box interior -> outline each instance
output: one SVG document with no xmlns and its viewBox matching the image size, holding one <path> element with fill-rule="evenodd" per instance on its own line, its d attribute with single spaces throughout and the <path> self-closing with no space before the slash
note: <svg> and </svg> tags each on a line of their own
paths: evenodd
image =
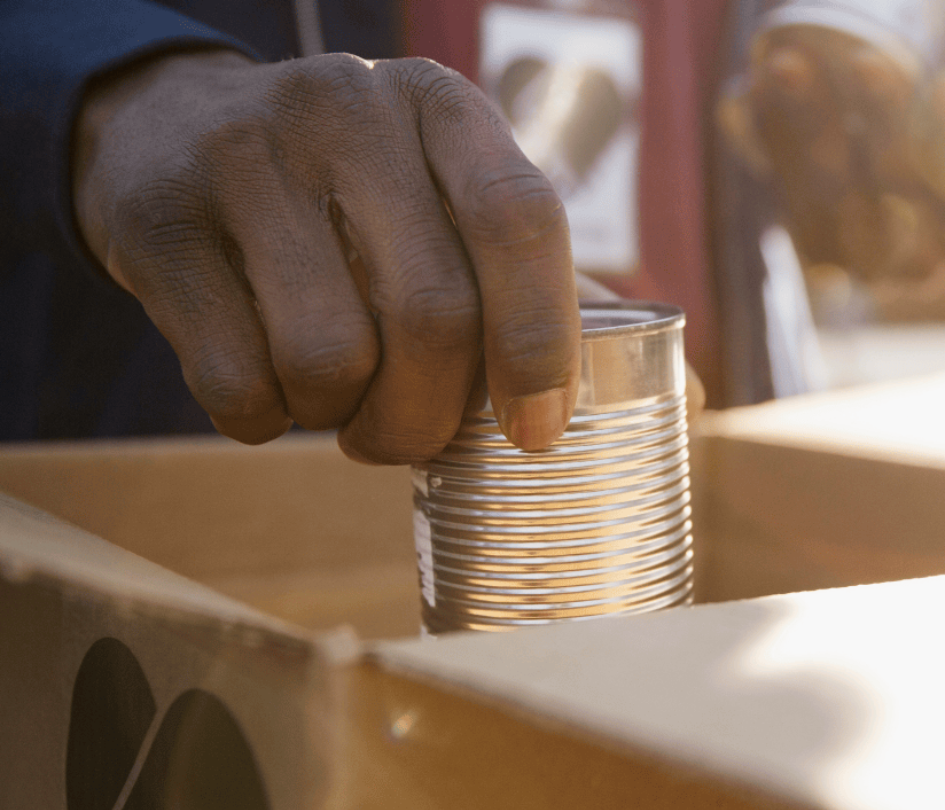
<svg viewBox="0 0 945 810">
<path fill-rule="evenodd" d="M 60 517 L 164 567 L 308 629 L 326 629 L 349 623 L 364 638 L 407 636 L 419 633 L 419 597 L 412 536 L 412 494 L 408 469 L 364 466 L 345 459 L 329 436 L 289 435 L 265 447 L 248 448 L 218 437 L 138 441 L 98 442 L 10 446 L 0 451 L 0 490 Z"/>
<path fill-rule="evenodd" d="M 63 518 L 126 549 L 275 616 L 317 631 L 348 623 L 365 639 L 413 636 L 419 632 L 419 593 L 413 539 L 410 469 L 359 465 L 343 457 L 331 436 L 292 434 L 264 447 L 248 448 L 218 437 L 6 446 L 0 453 L 0 490 Z M 945 573 L 945 550 L 939 540 L 945 513 L 945 443 L 945 431 L 935 430 L 945 398 L 945 374 L 921 379 L 704 415 L 690 432 L 697 602 L 712 602 Z"/>
<path fill-rule="evenodd" d="M 409 469 L 359 466 L 341 456 L 331 437 L 292 434 L 264 448 L 247 448 L 216 438 L 9 446 L 0 450 L 0 488 L 186 577 L 310 631 L 351 625 L 363 641 L 379 640 L 345 672 L 341 748 L 330 755 L 340 782 L 324 807 L 569 807 L 591 799 L 601 806 L 618 806 L 626 796 L 645 796 L 650 807 L 855 807 L 856 791 L 869 786 L 869 758 L 858 761 L 857 783 L 843 786 L 852 758 L 829 772 L 830 801 L 817 793 L 805 736 L 790 752 L 775 748 L 757 712 L 771 711 L 770 723 L 801 734 L 842 732 L 852 715 L 834 715 L 849 680 L 824 677 L 834 644 L 806 641 L 799 658 L 781 662 L 775 693 L 770 693 L 771 672 L 732 682 L 730 669 L 751 645 L 770 636 L 741 626 L 763 606 L 734 599 L 945 573 L 941 527 L 945 518 L 945 447 L 905 441 L 899 421 L 863 434 L 841 430 L 855 410 L 905 412 L 916 396 L 945 401 L 945 377 L 846 397 L 812 398 L 705 416 L 692 431 L 692 474 L 699 602 L 723 602 L 720 612 L 605 624 L 610 635 L 585 655 L 561 657 L 567 626 L 530 632 L 521 667 L 488 664 L 491 651 L 515 658 L 515 638 L 503 641 L 448 639 L 419 643 L 419 595 L 412 537 L 412 499 Z M 772 756 L 743 777 L 708 758 L 670 754 L 641 734 L 640 701 L 645 673 L 671 699 L 669 677 L 682 671 L 688 696 L 701 694 L 710 719 L 698 726 L 709 751 L 718 734 Z M 613 697 L 566 670 L 571 658 L 596 677 L 619 659 L 608 645 L 617 642 L 639 652 L 649 643 L 646 628 L 658 628 L 651 640 L 692 640 L 691 666 L 678 668 L 675 648 L 660 666 L 639 668 L 631 659 Z M 859 683 L 881 692 L 885 680 L 896 700 L 911 693 L 865 632 L 859 664 L 837 658 L 830 666 L 855 672 Z M 913 623 L 923 608 L 892 595 L 892 620 L 883 622 L 886 599 L 882 594 L 866 598 L 888 645 L 901 638 L 893 623 Z M 146 635 L 140 616 L 127 616 L 118 590 L 105 618 L 82 601 L 58 608 L 88 611 L 90 627 L 117 626 L 122 634 Z M 243 667 L 234 663 L 252 647 L 240 642 L 222 673 L 216 651 L 207 655 L 199 678 L 235 695 Z M 817 616 L 815 595 L 787 599 L 771 640 Z M 311 713 L 310 698 L 319 692 L 300 669 L 294 704 L 284 703 L 285 716 Z M 200 645 L 171 621 L 158 635 L 168 650 Z M 829 607 L 836 622 L 847 621 L 853 601 L 843 598 Z M 765 773 L 786 763 L 796 769 L 788 785 Z M 816 696 L 816 713 L 796 711 L 801 693 Z M 607 732 L 612 706 L 624 713 L 620 732 Z M 737 627 L 735 647 L 711 640 Z M 925 648 L 905 645 L 898 660 L 909 661 Z M 741 718 L 726 709 L 754 703 L 758 709 Z M 849 738 L 837 749 L 846 756 L 864 742 Z M 932 430 L 938 410 L 924 407 L 925 430 Z M 605 712 L 601 718 L 579 707 L 584 698 Z M 147 589 L 147 577 L 131 578 L 127 589 Z M 262 702 L 254 716 L 263 729 L 269 713 Z M 213 619 L 224 629 L 231 623 L 222 614 Z M 906 706 L 911 723 L 924 715 Z M 714 660 L 715 649 L 728 649 L 724 660 Z M 865 737 L 879 751 L 883 737 Z M 927 675 L 934 662 L 920 659 Z M 553 639 L 544 653 L 539 639 Z"/>
</svg>

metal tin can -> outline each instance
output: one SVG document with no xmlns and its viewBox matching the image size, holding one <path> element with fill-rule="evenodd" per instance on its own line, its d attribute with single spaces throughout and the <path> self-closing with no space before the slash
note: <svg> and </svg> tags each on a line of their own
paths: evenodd
<svg viewBox="0 0 945 810">
<path fill-rule="evenodd" d="M 691 603 L 693 575 L 683 341 L 684 314 L 678 308 L 658 303 L 606 302 L 582 309 L 582 371 L 575 413 L 564 435 L 547 450 L 531 453 L 517 449 L 502 435 L 490 406 L 466 419 L 452 442 L 433 461 L 413 467 L 414 513 L 424 626 L 433 634 L 459 629 L 502 630 L 524 625 L 591 618 L 610 614 L 646 611 Z"/>
</svg>

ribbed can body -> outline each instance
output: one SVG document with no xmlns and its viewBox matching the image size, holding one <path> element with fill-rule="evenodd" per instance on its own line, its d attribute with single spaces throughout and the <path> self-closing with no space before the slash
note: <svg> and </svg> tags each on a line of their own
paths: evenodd
<svg viewBox="0 0 945 810">
<path fill-rule="evenodd" d="M 414 468 L 414 513 L 424 624 L 433 634 L 456 629 L 502 630 L 528 624 L 589 618 L 606 614 L 647 611 L 691 602 L 693 572 L 684 368 L 682 338 L 683 316 L 679 309 L 659 304 L 622 302 L 583 309 L 582 374 L 574 417 L 562 438 L 544 452 L 525 453 L 506 440 L 489 408 L 467 419 L 450 445 L 434 460 Z"/>
</svg>

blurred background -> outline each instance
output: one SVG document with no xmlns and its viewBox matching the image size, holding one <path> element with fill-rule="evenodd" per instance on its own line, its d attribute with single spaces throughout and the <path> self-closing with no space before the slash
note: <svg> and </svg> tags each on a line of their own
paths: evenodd
<svg viewBox="0 0 945 810">
<path fill-rule="evenodd" d="M 576 267 L 625 296 L 678 303 L 687 311 L 687 355 L 706 385 L 710 407 L 723 407 L 945 369 L 945 0 L 526 0 L 519 2 L 403 0 L 404 51 L 437 59 L 476 80 L 509 119 L 524 152 L 549 175 L 568 208 Z"/>
</svg>

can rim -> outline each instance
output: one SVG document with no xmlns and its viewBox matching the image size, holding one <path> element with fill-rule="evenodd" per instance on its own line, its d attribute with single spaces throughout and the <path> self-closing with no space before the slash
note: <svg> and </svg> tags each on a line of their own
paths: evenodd
<svg viewBox="0 0 945 810">
<path fill-rule="evenodd" d="M 674 328 L 682 328 L 685 324 L 685 314 L 679 306 L 659 302 L 636 300 L 602 300 L 582 302 L 580 308 L 582 323 L 582 342 L 622 337 L 631 334 L 641 334 L 667 331 Z"/>
</svg>

